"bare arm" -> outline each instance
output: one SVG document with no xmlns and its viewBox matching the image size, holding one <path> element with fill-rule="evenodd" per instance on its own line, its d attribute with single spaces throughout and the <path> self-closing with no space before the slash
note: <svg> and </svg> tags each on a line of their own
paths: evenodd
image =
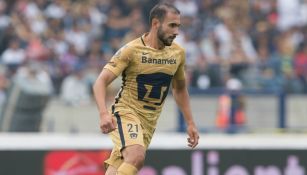
<svg viewBox="0 0 307 175">
<path fill-rule="evenodd" d="M 193 120 L 190 104 L 189 99 L 189 95 L 187 89 L 185 80 L 178 80 L 174 79 L 173 82 L 173 90 L 172 88 L 173 95 L 177 104 L 181 110 L 183 114 L 185 121 L 187 125 L 187 132 L 189 136 L 188 141 L 190 147 L 194 148 L 197 146 L 199 138 L 199 135 L 195 124 Z"/>
<path fill-rule="evenodd" d="M 112 119 L 112 117 L 108 112 L 106 105 L 106 91 L 107 87 L 117 76 L 107 69 L 103 69 L 93 86 L 93 89 L 94 95 L 99 112 L 100 118 L 100 127 L 102 132 L 106 134 L 114 130 L 116 127 L 114 119 Z"/>
</svg>

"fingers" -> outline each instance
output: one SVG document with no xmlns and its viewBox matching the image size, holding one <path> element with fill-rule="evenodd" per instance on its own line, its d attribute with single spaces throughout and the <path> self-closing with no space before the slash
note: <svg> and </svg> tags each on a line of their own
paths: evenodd
<svg viewBox="0 0 307 175">
<path fill-rule="evenodd" d="M 188 143 L 188 146 L 192 148 L 194 148 L 198 145 L 199 137 L 198 133 L 196 132 L 192 132 L 194 133 L 190 134 L 189 138 L 187 139 Z"/>
<path fill-rule="evenodd" d="M 108 134 L 109 132 L 109 130 L 107 129 L 102 129 L 102 133 L 104 134 Z"/>
<path fill-rule="evenodd" d="M 186 139 L 188 140 L 188 146 L 192 148 L 195 148 L 197 145 L 198 143 L 199 142 L 194 139 L 190 138 Z"/>
<path fill-rule="evenodd" d="M 105 126 L 101 128 L 102 133 L 107 134 L 115 130 L 116 128 L 113 126 Z"/>
<path fill-rule="evenodd" d="M 105 134 L 109 133 L 109 129 L 107 127 L 103 126 L 102 128 L 101 126 L 101 130 L 103 134 Z"/>
<path fill-rule="evenodd" d="M 105 123 L 101 125 L 101 129 L 102 133 L 107 134 L 115 130 L 116 129 L 115 125 L 116 127 L 116 120 L 115 123 L 113 119 L 111 122 Z"/>
</svg>

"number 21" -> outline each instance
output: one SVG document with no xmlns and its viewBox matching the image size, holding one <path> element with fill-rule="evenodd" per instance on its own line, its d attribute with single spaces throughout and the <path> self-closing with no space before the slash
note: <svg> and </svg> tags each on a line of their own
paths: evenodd
<svg viewBox="0 0 307 175">
<path fill-rule="evenodd" d="M 127 123 L 128 131 L 129 132 L 134 132 L 133 130 L 133 126 L 135 126 L 135 132 L 139 132 L 138 131 L 138 125 L 136 124 L 134 125 L 130 123 L 128 125 Z"/>
</svg>

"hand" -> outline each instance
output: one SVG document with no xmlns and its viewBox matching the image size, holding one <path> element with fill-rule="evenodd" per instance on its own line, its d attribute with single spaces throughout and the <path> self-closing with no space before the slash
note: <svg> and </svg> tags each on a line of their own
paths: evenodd
<svg viewBox="0 0 307 175">
<path fill-rule="evenodd" d="M 189 125 L 187 128 L 187 132 L 189 137 L 187 138 L 188 144 L 189 147 L 194 148 L 198 145 L 199 138 L 199 134 L 195 125 L 193 124 Z"/>
<path fill-rule="evenodd" d="M 115 130 L 116 128 L 116 122 L 114 117 L 113 117 L 108 113 L 104 114 L 102 114 L 101 117 L 100 124 L 100 128 L 102 132 L 102 133 L 107 134 Z"/>
</svg>

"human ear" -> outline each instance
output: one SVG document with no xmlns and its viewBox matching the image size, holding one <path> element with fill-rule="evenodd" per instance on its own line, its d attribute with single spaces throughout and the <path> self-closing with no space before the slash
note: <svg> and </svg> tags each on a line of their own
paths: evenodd
<svg viewBox="0 0 307 175">
<path fill-rule="evenodd" d="M 152 27 L 154 28 L 158 28 L 160 25 L 160 21 L 158 19 L 154 18 L 152 21 Z"/>
</svg>

